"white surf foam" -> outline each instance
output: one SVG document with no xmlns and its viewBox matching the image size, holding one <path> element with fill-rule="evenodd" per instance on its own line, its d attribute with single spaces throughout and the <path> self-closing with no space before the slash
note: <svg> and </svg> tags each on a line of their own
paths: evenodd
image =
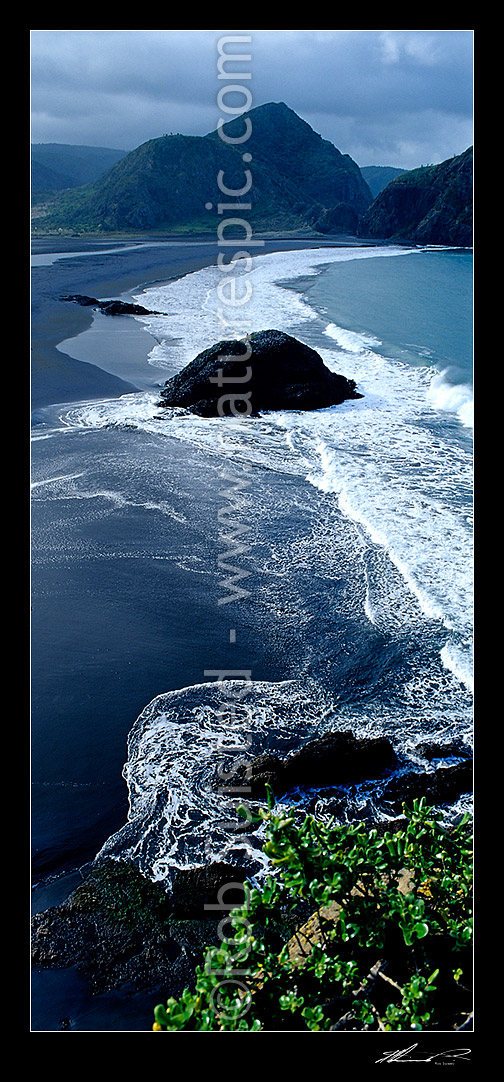
<svg viewBox="0 0 504 1082">
<path fill-rule="evenodd" d="M 328 710 L 323 694 L 312 681 L 301 687 L 295 682 L 271 683 L 222 679 L 159 695 L 143 710 L 128 737 L 128 760 L 124 769 L 130 804 L 127 824 L 107 841 L 99 855 L 134 861 L 145 875 L 169 888 L 176 870 L 206 863 L 209 859 L 236 862 L 258 875 L 267 868 L 267 859 L 261 849 L 261 832 L 236 815 L 236 805 L 249 803 L 246 791 L 232 792 L 231 765 L 240 756 L 246 763 L 267 746 L 283 757 L 300 736 L 318 732 Z"/>
<path fill-rule="evenodd" d="M 447 411 L 456 414 L 465 427 L 472 429 L 474 422 L 473 389 L 467 384 L 451 384 L 446 377 L 446 370 L 433 375 L 428 393 L 428 399 L 436 409 Z"/>
<path fill-rule="evenodd" d="M 141 713 L 128 737 L 128 759 L 123 772 L 128 786 L 129 810 L 127 823 L 107 840 L 97 856 L 134 862 L 147 878 L 161 883 L 169 891 L 176 871 L 215 861 L 235 863 L 260 880 L 271 869 L 263 852 L 264 828 L 236 815 L 238 804 L 257 812 L 257 801 L 252 801 L 242 781 L 237 787 L 235 767 L 239 759 L 245 767 L 258 754 L 267 751 L 283 759 L 294 748 L 328 731 L 351 729 L 358 736 L 388 735 L 397 748 L 434 737 L 439 726 L 439 711 L 432 725 L 430 718 L 393 718 L 389 709 L 355 717 L 355 710 L 345 707 L 337 714 L 333 702 L 313 680 L 272 682 L 223 679 L 168 692 L 155 698 Z M 378 792 L 377 782 L 349 787 L 347 811 L 351 818 L 369 811 Z M 302 814 L 306 801 L 298 790 L 277 802 L 277 810 L 289 806 L 289 814 Z M 323 799 L 317 800 L 316 813 L 322 816 L 329 814 Z M 449 727 L 453 722 L 445 710 L 443 723 Z"/>
<path fill-rule="evenodd" d="M 413 249 L 389 247 L 383 248 L 328 248 L 265 254 L 252 258 L 250 272 L 245 274 L 245 261 L 237 261 L 234 266 L 238 296 L 244 296 L 250 282 L 251 296 L 243 306 L 226 304 L 221 298 L 226 275 L 217 267 L 208 267 L 163 286 L 148 288 L 133 298 L 146 307 L 166 315 L 134 317 L 142 321 L 160 342 L 151 353 L 151 361 L 157 368 L 164 367 L 167 377 L 188 363 L 203 349 L 217 341 L 238 337 L 255 330 L 275 328 L 290 334 L 299 324 L 317 321 L 318 315 L 302 296 L 286 286 L 289 280 L 317 275 L 325 264 L 380 256 L 387 257 L 409 254 Z"/>
<path fill-rule="evenodd" d="M 338 326 L 331 322 L 325 329 L 324 334 L 334 340 L 339 344 L 344 351 L 353 352 L 359 352 L 370 347 L 379 347 L 381 344 L 380 340 L 371 335 L 348 330 Z"/>
<path fill-rule="evenodd" d="M 416 249 L 391 248 L 325 249 L 270 254 L 254 258 L 250 280 L 253 286 L 250 302 L 237 317 L 242 331 L 276 326 L 310 343 L 324 333 L 334 347 L 318 349 L 328 367 L 355 380 L 364 397 L 328 410 L 300 413 L 286 411 L 258 418 L 227 419 L 223 443 L 221 419 L 203 419 L 158 407 L 155 394 L 138 394 L 67 410 L 63 423 L 80 426 L 136 426 L 148 431 L 194 444 L 207 452 L 303 477 L 324 492 L 334 494 L 341 510 L 389 557 L 426 617 L 442 622 L 446 630 L 467 639 L 472 625 L 472 459 L 469 445 L 444 435 L 438 423 L 440 411 L 453 411 L 466 422 L 471 404 L 467 388 L 452 387 L 429 367 L 415 367 L 380 354 L 378 339 L 324 324 L 306 298 L 286 284 L 318 273 L 325 264 L 338 261 L 407 255 Z M 167 377 L 194 358 L 205 346 L 237 332 L 237 326 L 224 328 L 217 290 L 224 277 L 217 267 L 209 267 L 138 295 L 138 301 L 166 315 L 139 317 L 160 340 L 154 352 L 156 366 L 163 366 Z M 370 620 L 397 623 L 392 591 L 378 588 L 378 575 L 370 582 L 366 609 Z M 442 655 L 446 665 L 450 654 L 448 650 Z"/>
</svg>

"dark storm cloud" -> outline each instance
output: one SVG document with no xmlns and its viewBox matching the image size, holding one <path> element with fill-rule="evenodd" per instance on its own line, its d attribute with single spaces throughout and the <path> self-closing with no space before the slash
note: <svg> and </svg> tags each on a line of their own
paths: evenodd
<svg viewBox="0 0 504 1082">
<path fill-rule="evenodd" d="M 334 30 L 236 31 L 186 30 L 169 31 L 37 30 L 32 32 L 32 142 L 84 143 L 130 149 L 147 140 L 172 131 L 201 135 L 215 128 L 220 114 L 216 97 L 223 84 L 217 80 L 217 42 L 223 34 L 251 35 L 251 44 L 237 47 L 251 53 L 251 61 L 241 66 L 252 74 L 247 83 L 255 105 L 283 100 L 319 132 L 360 164 L 393 164 L 407 168 L 459 154 L 472 142 L 472 30 L 338 31 Z"/>
</svg>

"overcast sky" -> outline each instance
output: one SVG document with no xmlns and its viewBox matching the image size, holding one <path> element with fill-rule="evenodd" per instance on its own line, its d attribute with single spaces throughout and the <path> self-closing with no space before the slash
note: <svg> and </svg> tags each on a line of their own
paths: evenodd
<svg viewBox="0 0 504 1082">
<path fill-rule="evenodd" d="M 216 128 L 219 118 L 230 119 L 218 106 L 218 94 L 230 82 L 218 79 L 218 42 L 225 35 L 250 35 L 251 42 L 233 47 L 250 55 L 250 60 L 227 68 L 243 72 L 234 81 L 249 90 L 252 108 L 270 101 L 284 101 L 319 133 L 362 166 L 374 164 L 411 168 L 444 160 L 472 145 L 473 30 L 31 30 L 31 141 L 112 147 L 129 151 L 147 140 L 172 132 L 201 136 Z M 245 97 L 226 94 L 222 100 L 229 106 L 245 104 Z"/>
</svg>

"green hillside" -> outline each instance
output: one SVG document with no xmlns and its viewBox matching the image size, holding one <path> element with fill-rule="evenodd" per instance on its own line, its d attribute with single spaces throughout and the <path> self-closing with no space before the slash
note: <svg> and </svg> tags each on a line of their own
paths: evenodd
<svg viewBox="0 0 504 1082">
<path fill-rule="evenodd" d="M 205 136 L 167 135 L 148 141 L 122 157 L 88 182 L 72 188 L 67 182 L 71 174 L 51 171 L 54 185 L 63 178 L 65 191 L 47 190 L 33 199 L 32 223 L 33 235 L 168 232 L 184 235 L 206 233 L 215 236 L 220 223 L 234 216 L 245 220 L 252 231 L 331 235 L 348 234 L 374 240 L 388 240 L 405 243 L 472 245 L 472 149 L 441 164 L 403 172 L 390 167 L 366 167 L 362 172 L 352 159 L 318 134 L 284 102 L 257 107 Z M 32 160 L 36 184 L 51 181 L 50 156 L 44 162 Z M 59 165 L 76 161 L 70 151 L 93 148 L 60 148 Z M 373 198 L 363 172 L 375 189 L 393 172 L 394 178 Z M 94 169 L 103 164 L 103 148 L 95 148 Z M 247 132 L 247 122 L 251 131 L 246 141 L 236 141 Z M 226 190 L 244 195 L 225 195 Z"/>
<path fill-rule="evenodd" d="M 473 190 L 473 151 L 471 146 L 462 154 L 449 159 L 437 165 L 424 167 L 406 172 L 395 179 L 380 193 L 361 220 L 358 231 L 360 236 L 376 239 L 384 239 L 410 243 L 472 246 Z"/>
<path fill-rule="evenodd" d="M 97 180 L 76 189 L 54 194 L 44 205 L 43 213 L 33 221 L 34 232 L 94 232 L 170 230 L 180 232 L 215 232 L 219 221 L 218 204 L 240 202 L 224 195 L 217 181 L 219 171 L 223 170 L 223 186 L 239 192 L 247 181 L 242 156 L 244 149 L 252 155 L 250 191 L 242 199 L 252 207 L 236 212 L 247 219 L 256 230 L 313 230 L 327 223 L 327 216 L 340 208 L 345 227 L 356 226 L 358 217 L 371 202 L 371 195 L 355 163 L 318 135 L 283 103 L 263 106 L 251 111 L 252 134 L 247 143 L 236 146 L 226 143 L 215 131 L 204 137 L 171 135 L 148 141 L 124 157 Z M 242 116 L 224 127 L 225 134 L 230 135 L 245 123 Z M 221 214 L 232 215 L 227 209 Z"/>
<path fill-rule="evenodd" d="M 49 143 L 48 144 L 31 144 L 32 192 L 36 198 L 37 193 L 55 191 L 67 188 L 80 186 L 95 180 L 127 153 L 123 150 L 93 146 Z"/>
<path fill-rule="evenodd" d="M 373 165 L 360 168 L 361 173 L 367 184 L 371 192 L 373 199 L 393 180 L 398 176 L 407 171 L 406 170 L 389 166 L 381 166 Z"/>
</svg>

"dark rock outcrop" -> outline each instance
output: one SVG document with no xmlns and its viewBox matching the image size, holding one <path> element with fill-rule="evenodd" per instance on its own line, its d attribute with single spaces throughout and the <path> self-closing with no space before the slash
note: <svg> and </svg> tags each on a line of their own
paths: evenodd
<svg viewBox="0 0 504 1082">
<path fill-rule="evenodd" d="M 52 907 L 32 917 L 32 962 L 34 966 L 75 967 L 90 979 L 94 992 L 101 992 L 127 984 L 133 990 L 149 987 L 160 979 L 169 978 L 172 964 L 181 953 L 181 948 L 171 939 L 167 922 L 170 914 L 169 900 L 162 888 L 148 881 L 131 865 L 114 861 L 105 861 L 94 867 L 89 876 L 61 905 Z"/>
<path fill-rule="evenodd" d="M 459 758 L 470 759 L 472 755 L 470 748 L 465 743 L 462 739 L 456 739 L 447 743 L 443 743 L 434 741 L 430 742 L 422 742 L 414 747 L 414 752 L 429 762 L 435 759 Z"/>
<path fill-rule="evenodd" d="M 404 801 L 410 806 L 415 798 L 425 797 L 428 802 L 435 805 L 450 803 L 465 793 L 471 793 L 473 786 L 473 768 L 472 759 L 468 759 L 450 766 L 441 766 L 432 772 L 407 772 L 390 779 L 385 786 L 382 795 L 382 799 L 392 806 L 393 810 L 399 812 Z"/>
<path fill-rule="evenodd" d="M 324 796 L 324 791 L 366 780 L 379 782 L 376 788 L 377 800 L 399 814 L 405 801 L 410 807 L 413 799 L 425 796 L 429 803 L 440 805 L 452 802 L 462 795 L 472 791 L 472 760 L 470 750 L 454 741 L 451 745 L 421 744 L 415 750 L 427 760 L 457 756 L 463 759 L 460 763 L 439 765 L 436 770 L 409 770 L 397 756 L 389 740 L 385 738 L 357 738 L 349 731 L 328 733 L 307 743 L 283 759 L 266 752 L 247 763 L 237 764 L 232 776 L 231 787 L 247 787 L 249 799 L 264 801 L 267 795 L 267 784 L 279 799 L 292 789 L 316 789 Z M 230 789 L 217 783 L 216 788 L 226 791 Z"/>
<path fill-rule="evenodd" d="M 341 784 L 379 777 L 397 764 L 397 757 L 389 741 L 385 738 L 357 738 L 350 732 L 332 732 L 308 742 L 283 760 L 268 753 L 259 756 L 240 772 L 233 775 L 233 785 L 250 787 L 250 799 L 264 799 L 266 795 L 266 784 L 270 785 L 277 798 L 293 788 L 313 788 L 323 786 L 337 786 Z"/>
<path fill-rule="evenodd" d="M 71 301 L 82 306 L 91 306 L 98 309 L 108 315 L 118 315 L 129 314 L 138 315 L 159 314 L 147 309 L 140 305 L 115 299 L 106 301 L 100 301 L 95 298 L 77 294 L 78 295 L 65 295 L 60 298 L 64 301 Z"/>
<path fill-rule="evenodd" d="M 397 758 L 394 750 L 387 738 L 357 738 L 350 732 L 333 732 L 324 735 L 310 742 L 288 756 L 283 765 L 283 780 L 289 789 L 300 786 L 311 787 L 325 786 L 329 784 L 336 785 L 346 782 L 377 778 L 397 764 Z"/>
<path fill-rule="evenodd" d="M 314 410 L 339 404 L 348 399 L 361 398 L 354 381 L 330 371 L 315 350 L 291 336 L 277 330 L 267 330 L 254 333 L 244 340 L 229 340 L 221 341 L 203 351 L 179 373 L 167 381 L 161 395 L 160 405 L 184 407 L 201 416 L 250 415 L 265 410 Z"/>
<path fill-rule="evenodd" d="M 245 871 L 239 867 L 221 862 L 215 862 L 208 865 L 182 869 L 176 873 L 173 882 L 170 903 L 171 912 L 174 917 L 184 919 L 191 918 L 222 919 L 226 907 L 241 905 L 246 901 L 245 892 L 240 885 L 244 883 L 246 876 Z M 219 904 L 219 897 L 223 904 Z"/>
<path fill-rule="evenodd" d="M 243 903 L 245 893 L 238 886 L 222 894 L 222 904 L 215 910 L 205 910 L 205 905 L 219 904 L 219 889 L 228 884 L 244 882 L 245 874 L 237 867 L 220 863 L 179 871 L 172 896 L 168 896 L 162 886 L 146 880 L 134 866 L 123 861 L 105 860 L 93 865 L 88 876 L 64 902 L 32 917 L 32 964 L 36 967 L 75 968 L 89 980 L 94 994 L 120 988 L 126 995 L 163 988 L 163 994 L 181 995 L 182 989 L 193 981 L 195 966 L 201 961 L 205 947 L 214 935 L 213 924 L 229 911 L 223 906 Z"/>
</svg>

